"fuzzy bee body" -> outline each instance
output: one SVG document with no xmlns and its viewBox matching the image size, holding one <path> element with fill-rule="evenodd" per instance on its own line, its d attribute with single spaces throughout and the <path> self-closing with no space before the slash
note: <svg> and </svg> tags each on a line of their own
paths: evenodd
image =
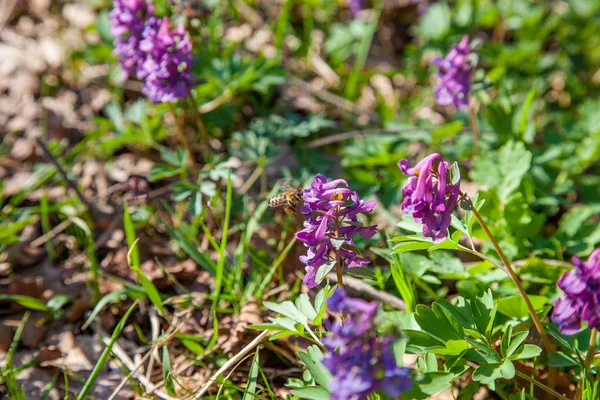
<svg viewBox="0 0 600 400">
<path fill-rule="evenodd" d="M 283 207 L 285 212 L 288 214 L 294 214 L 298 212 L 298 208 L 303 204 L 302 193 L 302 189 L 291 188 L 283 193 L 277 195 L 271 198 L 268 203 L 269 207 L 274 208 Z"/>
</svg>

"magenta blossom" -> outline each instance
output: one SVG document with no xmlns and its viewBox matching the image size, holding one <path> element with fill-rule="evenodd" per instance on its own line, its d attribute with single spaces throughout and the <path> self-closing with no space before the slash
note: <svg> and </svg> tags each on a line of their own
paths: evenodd
<svg viewBox="0 0 600 400">
<path fill-rule="evenodd" d="M 469 60 L 470 51 L 469 44 L 469 37 L 465 35 L 458 44 L 451 48 L 451 49 L 444 59 L 436 58 L 432 61 L 439 69 L 437 76 L 439 80 L 434 92 L 438 104 L 443 105 L 447 105 L 454 104 L 457 108 L 462 109 L 468 106 L 471 79 L 473 68 Z"/>
<path fill-rule="evenodd" d="M 115 38 L 114 42 L 115 46 L 114 54 L 118 59 L 121 67 L 125 74 L 124 79 L 125 81 L 130 75 L 134 75 L 145 59 L 145 54 L 140 47 L 142 36 L 147 20 L 154 18 L 154 8 L 153 3 L 146 0 L 114 0 L 113 9 L 109 12 L 111 31 Z"/>
<path fill-rule="evenodd" d="M 308 218 L 304 223 L 304 228 L 294 235 L 308 247 L 307 254 L 299 259 L 307 266 L 304 281 L 310 288 L 315 287 L 321 279 L 317 279 L 317 271 L 322 267 L 330 269 L 334 266 L 337 254 L 343 262 L 350 268 L 361 266 L 370 263 L 360 256 L 354 244 L 353 237 L 357 235 L 363 238 L 371 238 L 377 231 L 376 226 L 364 226 L 357 218 L 358 214 L 368 214 L 375 208 L 376 204 L 375 200 L 365 201 L 361 200 L 356 192 L 350 190 L 345 180 L 339 179 L 328 182 L 324 175 L 318 173 L 310 187 L 303 191 L 304 205 L 298 210 Z"/>
<path fill-rule="evenodd" d="M 154 19 L 149 20 L 143 32 L 143 39 L 140 43 L 141 50 L 145 52 L 146 57 L 138 71 L 138 78 L 144 80 L 142 91 L 153 103 L 165 102 L 174 102 L 179 99 L 187 97 L 191 88 L 191 77 L 190 73 L 192 61 L 192 46 L 182 24 L 172 31 L 169 27 L 170 21 L 165 17 L 162 21 Z"/>
<path fill-rule="evenodd" d="M 447 230 L 451 221 L 451 215 L 457 203 L 460 193 L 459 184 L 453 185 L 448 181 L 448 173 L 449 163 L 441 158 L 441 154 L 433 153 L 420 161 L 412 168 L 407 160 L 401 160 L 398 165 L 402 172 L 410 178 L 402 191 L 405 197 L 402 203 L 402 211 L 411 214 L 415 221 L 423 224 L 423 236 L 432 238 L 434 242 L 438 243 L 446 239 L 448 234 Z"/>
<path fill-rule="evenodd" d="M 331 335 L 322 340 L 328 351 L 321 363 L 332 373 L 332 378 L 328 386 L 332 400 L 366 400 L 370 394 L 380 390 L 393 397 L 398 397 L 402 392 L 412 388 L 412 380 L 410 376 L 410 369 L 398 367 L 395 360 L 391 346 L 393 338 L 387 337 L 382 339 L 377 337 L 374 319 L 377 309 L 377 303 L 348 297 L 343 289 L 338 288 L 327 302 L 328 312 L 344 312 L 347 317 L 345 323 L 337 322 L 331 328 Z"/>
<path fill-rule="evenodd" d="M 551 319 L 560 326 L 560 331 L 564 334 L 571 335 L 576 333 L 580 330 L 583 321 L 587 321 L 589 329 L 593 328 L 600 329 L 600 249 L 595 249 L 588 258 L 587 262 L 583 262 L 577 257 L 573 257 L 574 268 L 564 273 L 558 282 L 558 286 L 564 291 L 563 295 L 556 301 Z"/>
</svg>

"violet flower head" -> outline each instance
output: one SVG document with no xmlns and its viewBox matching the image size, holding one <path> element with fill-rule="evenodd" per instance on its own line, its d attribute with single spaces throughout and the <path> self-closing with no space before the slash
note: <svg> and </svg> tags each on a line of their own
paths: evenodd
<svg viewBox="0 0 600 400">
<path fill-rule="evenodd" d="M 469 37 L 465 35 L 458 44 L 452 47 L 444 59 L 436 58 L 432 61 L 439 69 L 437 76 L 439 81 L 434 90 L 437 103 L 441 105 L 447 105 L 454 104 L 457 108 L 462 109 L 468 107 L 471 78 L 473 67 L 469 60 L 470 51 L 469 44 Z"/>
<path fill-rule="evenodd" d="M 363 238 L 371 238 L 377 231 L 376 226 L 364 226 L 358 219 L 358 214 L 368 214 L 375 208 L 376 204 L 375 200 L 365 201 L 361 200 L 356 192 L 349 189 L 346 180 L 338 179 L 328 182 L 324 175 L 318 174 L 309 188 L 304 189 L 303 194 L 304 205 L 298 210 L 308 218 L 304 223 L 304 228 L 294 236 L 308 247 L 306 255 L 299 258 L 306 266 L 306 274 L 303 282 L 311 288 L 315 287 L 336 263 L 336 253 L 349 268 L 357 267 L 370 263 L 362 257 L 354 245 L 353 237 L 357 235 Z"/>
<path fill-rule="evenodd" d="M 343 289 L 338 288 L 327 302 L 328 310 L 332 312 L 344 312 L 347 316 L 345 323 L 337 322 L 331 327 L 331 335 L 325 338 L 323 342 L 328 351 L 321 363 L 332 373 L 332 378 L 328 386 L 332 400 L 366 400 L 369 395 L 380 390 L 391 396 L 396 397 L 413 386 L 410 374 L 410 369 L 398 367 L 393 354 L 391 337 L 377 338 L 374 319 L 377 308 L 377 303 L 348 297 Z"/>
<path fill-rule="evenodd" d="M 448 234 L 447 230 L 451 221 L 451 215 L 458 201 L 460 193 L 459 183 L 454 185 L 450 183 L 448 175 L 449 163 L 442 159 L 441 155 L 436 152 L 419 161 L 413 168 L 405 158 L 398 163 L 399 167 L 403 173 L 409 177 L 408 184 L 401 190 L 405 197 L 402 203 L 402 211 L 411 214 L 415 221 L 423 224 L 423 236 L 432 238 L 435 244 L 446 239 Z"/>
<path fill-rule="evenodd" d="M 560 330 L 563 334 L 570 335 L 577 333 L 581 329 L 582 321 L 587 321 L 589 329 L 593 328 L 600 329 L 600 248 L 593 251 L 586 262 L 582 262 L 578 257 L 573 257 L 574 268 L 564 273 L 557 283 L 559 287 L 563 290 L 563 294 L 556 302 L 553 311 L 552 320 L 559 325 Z"/>
<path fill-rule="evenodd" d="M 353 16 L 356 16 L 363 8 L 363 1 L 365 0 L 348 0 L 348 6 Z"/>
<path fill-rule="evenodd" d="M 114 42 L 115 46 L 114 53 L 118 59 L 121 67 L 125 74 L 124 79 L 125 81 L 130 75 L 134 75 L 145 59 L 145 54 L 140 48 L 140 43 L 147 20 L 153 18 L 154 14 L 154 5 L 146 0 L 114 0 L 113 7 L 109 14 L 111 30 L 115 38 Z"/>
<path fill-rule="evenodd" d="M 142 91 L 153 103 L 168 102 L 174 102 L 189 95 L 191 84 L 192 45 L 182 24 L 172 31 L 169 26 L 169 21 L 166 16 L 162 21 L 154 19 L 148 21 L 143 33 L 143 38 L 140 44 L 140 49 L 145 52 L 146 57 L 137 73 L 138 78 L 144 80 Z"/>
</svg>

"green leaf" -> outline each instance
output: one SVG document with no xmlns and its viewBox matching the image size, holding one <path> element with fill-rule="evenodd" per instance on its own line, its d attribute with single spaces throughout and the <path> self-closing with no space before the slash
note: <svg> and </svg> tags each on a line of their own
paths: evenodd
<svg viewBox="0 0 600 400">
<path fill-rule="evenodd" d="M 295 396 L 297 396 L 302 399 L 315 400 L 330 400 L 330 393 L 325 389 L 321 387 L 317 386 L 308 386 L 291 390 L 291 393 Z"/>
<path fill-rule="evenodd" d="M 335 266 L 336 264 L 336 260 L 335 259 L 331 260 L 330 260 L 318 267 L 318 269 L 315 275 L 315 281 L 318 283 L 322 282 L 322 281 L 332 270 Z"/>
<path fill-rule="evenodd" d="M 297 309 L 295 305 L 290 301 L 285 301 L 281 303 L 274 303 L 265 301 L 263 304 L 267 309 L 285 316 L 298 323 L 305 325 L 307 324 L 307 317 Z"/>
<path fill-rule="evenodd" d="M 168 346 L 162 346 L 162 363 L 163 369 L 162 367 L 163 380 L 168 393 L 172 396 L 176 396 L 175 389 L 173 379 L 171 372 L 171 362 L 169 353 Z"/>
<path fill-rule="evenodd" d="M 514 354 L 509 358 L 512 360 L 517 360 L 528 359 L 536 357 L 540 355 L 542 351 L 540 347 L 530 344 L 524 344 L 523 346 L 516 350 Z"/>
<path fill-rule="evenodd" d="M 251 366 L 248 375 L 246 388 L 244 392 L 243 400 L 252 400 L 256 398 L 256 389 L 259 371 L 260 367 L 259 356 L 259 351 L 257 350 L 253 358 Z"/>
<path fill-rule="evenodd" d="M 127 291 L 126 289 L 122 289 L 117 291 L 109 293 L 102 297 L 98 302 L 92 311 L 90 315 L 86 321 L 83 325 L 81 329 L 84 330 L 92 323 L 95 318 L 104 307 L 109 304 L 113 303 L 117 303 L 123 300 L 127 297 L 126 295 Z"/>
<path fill-rule="evenodd" d="M 451 26 L 451 13 L 447 3 L 436 3 L 429 6 L 425 14 L 421 16 L 418 26 L 418 31 L 425 39 L 434 40 L 439 40 L 448 34 Z"/>
<path fill-rule="evenodd" d="M 317 316 L 317 312 L 311 303 L 308 294 L 304 293 L 299 295 L 295 302 L 297 309 L 301 312 L 310 320 L 314 320 Z"/>
<path fill-rule="evenodd" d="M 508 317 L 518 319 L 522 319 L 530 315 L 523 297 L 519 295 L 512 296 L 498 299 L 498 312 L 499 312 Z M 537 295 L 528 295 L 529 298 L 533 306 L 536 311 L 542 310 L 548 301 L 548 297 Z"/>
<path fill-rule="evenodd" d="M 415 319 L 423 331 L 440 340 L 444 343 L 450 340 L 460 340 L 464 339 L 464 332 L 462 327 L 458 321 L 453 315 L 438 304 L 434 303 L 431 309 L 423 305 L 417 305 L 415 315 Z"/>
<path fill-rule="evenodd" d="M 34 310 L 39 311 L 49 312 L 53 312 L 53 309 L 40 300 L 29 296 L 21 295 L 12 295 L 0 294 L 0 301 L 13 301 L 24 307 Z"/>
<path fill-rule="evenodd" d="M 516 334 L 515 334 L 513 338 L 511 339 L 510 344 L 507 348 L 505 353 L 502 355 L 506 358 L 510 358 L 519 348 L 523 342 L 527 339 L 529 332 L 530 331 L 523 331 Z M 512 328 L 511 330 L 511 335 L 512 333 Z"/>
<path fill-rule="evenodd" d="M 442 391 L 451 387 L 451 383 L 455 376 L 452 372 L 427 372 L 421 379 L 414 382 L 414 387 L 408 391 L 402 393 L 402 399 L 426 399 Z"/>
<path fill-rule="evenodd" d="M 445 348 L 434 348 L 430 350 L 431 353 L 441 355 L 460 355 L 464 353 L 469 347 L 469 346 L 466 340 L 448 340 L 445 344 Z"/>
<path fill-rule="evenodd" d="M 209 272 L 214 275 L 216 275 L 216 265 L 214 261 L 210 257 L 203 253 L 199 252 L 196 246 L 185 238 L 182 233 L 165 224 L 163 225 L 171 237 L 173 237 L 177 243 L 185 253 L 193 259 L 196 263 Z"/>
<path fill-rule="evenodd" d="M 301 359 L 311 374 L 312 377 L 319 386 L 323 387 L 327 387 L 329 382 L 331 378 L 331 374 L 327 368 L 323 366 L 321 362 L 323 358 L 323 355 L 317 346 L 313 345 L 307 348 L 307 352 L 299 352 L 298 354 Z"/>
<path fill-rule="evenodd" d="M 457 120 L 452 122 L 445 124 L 435 129 L 431 132 L 432 140 L 432 146 L 436 146 L 440 144 L 443 140 L 458 135 L 462 130 L 464 126 L 463 121 Z M 458 182 L 458 180 L 454 181 L 454 179 L 451 179 L 455 182 Z M 456 163 L 452 166 L 457 165 Z"/>
<path fill-rule="evenodd" d="M 483 365 L 478 368 L 474 371 L 472 375 L 472 379 L 476 382 L 480 382 L 487 385 L 492 384 L 497 379 L 512 379 L 515 375 L 516 371 L 513 364 L 510 360 L 506 360 L 500 364 L 491 364 Z"/>
<path fill-rule="evenodd" d="M 123 330 L 130 315 L 137 306 L 137 301 L 128 309 L 115 328 L 107 345 L 83 387 L 76 399 L 79 400 L 85 400 L 93 387 L 98 377 L 102 371 L 107 361 L 113 346 Z"/>
</svg>

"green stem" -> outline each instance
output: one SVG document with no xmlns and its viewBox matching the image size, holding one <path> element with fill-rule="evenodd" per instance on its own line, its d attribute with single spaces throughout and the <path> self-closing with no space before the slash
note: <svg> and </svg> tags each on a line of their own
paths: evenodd
<svg viewBox="0 0 600 400">
<path fill-rule="evenodd" d="M 206 151 L 211 151 L 212 147 L 209 136 L 204 123 L 202 116 L 197 107 L 196 103 L 193 98 L 191 93 L 188 98 L 197 126 L 201 136 L 201 138 L 206 147 Z"/>
<path fill-rule="evenodd" d="M 590 367 L 595 355 L 595 349 L 598 336 L 598 330 L 594 328 L 593 327 L 588 348 L 585 361 L 585 368 L 588 373 L 590 373 Z"/>
<path fill-rule="evenodd" d="M 541 337 L 547 353 L 551 354 L 553 350 L 553 346 L 545 332 L 542 324 L 524 288 L 506 256 L 481 216 L 472 203 L 468 195 L 463 194 L 463 198 L 468 201 L 471 209 L 470 210 L 473 214 L 492 243 L 496 251 L 503 263 L 509 276 L 513 281 L 524 300 L 533 322 Z"/>
<path fill-rule="evenodd" d="M 177 129 L 176 130 L 180 141 L 186 152 L 188 156 L 188 162 L 192 167 L 194 164 L 193 155 L 190 148 L 186 137 L 184 131 L 184 125 L 182 121 L 178 118 L 177 112 L 173 103 L 168 103 L 169 108 L 172 114 L 176 124 Z"/>
<path fill-rule="evenodd" d="M 473 139 L 473 155 L 479 155 L 479 142 L 480 132 L 478 122 L 477 114 L 474 107 L 472 103 L 468 107 L 469 123 L 470 121 L 472 135 Z"/>
<path fill-rule="evenodd" d="M 563 400 L 569 400 L 568 398 L 555 391 L 555 390 L 532 378 L 518 370 L 516 372 L 517 376 L 518 376 L 543 390 L 557 398 Z"/>
<path fill-rule="evenodd" d="M 374 9 L 372 17 L 364 36 L 360 44 L 352 70 L 348 78 L 346 89 L 344 94 L 347 99 L 354 99 L 357 89 L 360 73 L 364 67 L 374 34 L 375 34 L 379 19 L 382 11 L 381 4 L 378 4 L 376 9 Z"/>
</svg>

